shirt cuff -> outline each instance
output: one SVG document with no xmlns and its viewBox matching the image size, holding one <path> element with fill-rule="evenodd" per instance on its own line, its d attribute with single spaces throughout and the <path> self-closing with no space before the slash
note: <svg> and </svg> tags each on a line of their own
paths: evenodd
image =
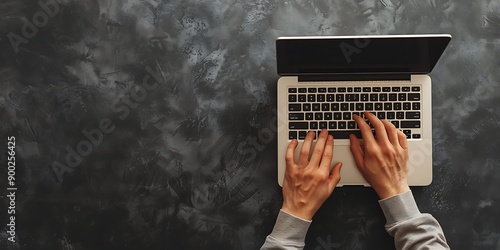
<svg viewBox="0 0 500 250">
<path fill-rule="evenodd" d="M 390 197 L 379 201 L 379 205 L 380 205 L 388 224 L 392 224 L 397 222 L 406 220 L 417 216 L 421 214 L 418 208 L 411 191 L 407 191 L 407 192 Z"/>
<path fill-rule="evenodd" d="M 277 218 L 276 223 L 270 236 L 278 240 L 285 242 L 304 242 L 309 227 L 312 221 L 303 219 L 290 214 L 280 209 L 280 211 Z"/>
</svg>

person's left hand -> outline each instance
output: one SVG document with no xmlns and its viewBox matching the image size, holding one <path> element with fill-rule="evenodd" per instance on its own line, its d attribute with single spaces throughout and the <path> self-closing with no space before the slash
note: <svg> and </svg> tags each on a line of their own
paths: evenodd
<svg viewBox="0 0 500 250">
<path fill-rule="evenodd" d="M 288 213 L 306 220 L 311 220 L 314 215 L 328 197 L 329 197 L 340 180 L 340 170 L 342 163 L 337 163 L 330 171 L 330 167 L 333 156 L 333 137 L 324 129 L 320 133 L 312 154 L 309 160 L 310 153 L 315 135 L 315 132 L 309 132 L 304 141 L 299 156 L 298 163 L 295 163 L 294 157 L 294 153 L 298 143 L 296 138 L 289 143 L 286 154 L 286 168 L 282 191 L 284 200 L 282 210 Z"/>
</svg>

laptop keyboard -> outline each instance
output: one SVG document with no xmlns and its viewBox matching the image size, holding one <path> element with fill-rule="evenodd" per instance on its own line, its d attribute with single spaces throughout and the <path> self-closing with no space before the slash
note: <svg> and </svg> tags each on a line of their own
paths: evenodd
<svg viewBox="0 0 500 250">
<path fill-rule="evenodd" d="M 372 113 L 380 119 L 385 119 L 389 121 L 406 134 L 408 139 L 421 139 L 421 92 L 419 86 L 399 86 L 363 87 L 359 86 L 333 87 L 300 87 L 288 87 L 288 101 L 289 139 L 303 140 L 308 131 L 320 131 L 325 128 L 337 139 L 348 139 L 351 133 L 361 138 L 361 134 L 357 125 L 353 118 L 353 113 L 363 117 L 363 112 L 367 111 Z"/>
</svg>

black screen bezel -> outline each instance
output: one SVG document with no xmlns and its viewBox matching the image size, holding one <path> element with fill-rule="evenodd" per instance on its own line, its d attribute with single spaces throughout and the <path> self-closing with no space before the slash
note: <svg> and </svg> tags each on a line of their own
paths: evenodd
<svg viewBox="0 0 500 250">
<path fill-rule="evenodd" d="M 365 75 L 398 74 L 426 74 L 431 72 L 434 67 L 451 40 L 451 36 L 446 34 L 441 35 L 436 35 L 375 36 L 341 37 L 304 37 L 280 38 L 276 40 L 277 71 L 279 76 L 324 75 L 340 75 L 347 74 L 352 75 L 361 74 Z M 301 56 L 307 59 L 315 58 L 319 58 L 325 54 L 319 52 L 311 53 L 294 53 L 290 50 L 300 49 L 304 52 L 313 52 L 326 44 L 335 48 L 339 46 L 342 42 L 351 46 L 366 46 L 358 47 L 360 56 L 363 53 L 376 56 L 377 60 L 367 67 L 359 60 L 354 60 L 350 62 L 346 62 L 329 65 L 321 64 L 302 63 L 301 65 L 293 64 L 293 61 L 301 60 L 299 55 L 297 60 L 297 54 L 307 54 Z M 413 64 L 407 58 L 409 53 L 385 49 L 389 43 L 393 45 L 396 43 L 409 48 L 414 48 L 416 51 L 410 51 L 416 58 L 412 58 Z M 388 63 L 391 59 L 393 61 L 406 62 L 395 65 Z M 371 43 L 366 44 L 367 38 Z"/>
</svg>

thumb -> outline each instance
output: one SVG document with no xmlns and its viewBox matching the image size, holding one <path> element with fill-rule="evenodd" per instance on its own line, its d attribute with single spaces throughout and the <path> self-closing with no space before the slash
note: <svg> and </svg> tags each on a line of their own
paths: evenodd
<svg viewBox="0 0 500 250">
<path fill-rule="evenodd" d="M 329 177 L 329 187 L 332 192 L 333 190 L 338 183 L 340 182 L 341 178 L 340 171 L 343 165 L 342 162 L 337 162 L 334 167 L 331 169 Z"/>
</svg>

